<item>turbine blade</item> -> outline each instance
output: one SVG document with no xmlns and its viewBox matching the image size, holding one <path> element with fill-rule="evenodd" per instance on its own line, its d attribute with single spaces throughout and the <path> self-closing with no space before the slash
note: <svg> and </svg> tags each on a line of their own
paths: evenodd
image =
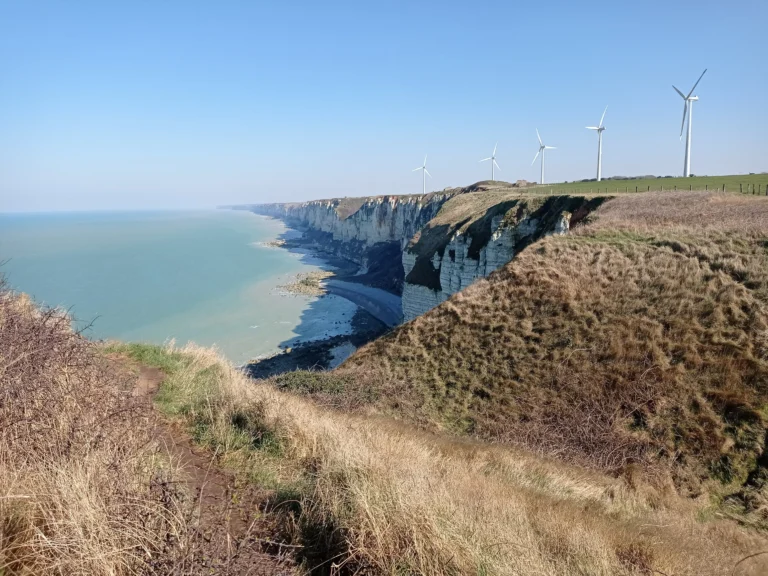
<svg viewBox="0 0 768 576">
<path fill-rule="evenodd" d="M 680 138 L 682 138 L 683 133 L 685 125 L 686 116 L 687 112 L 688 102 L 687 99 L 684 104 L 684 108 L 681 126 Z"/>
<path fill-rule="evenodd" d="M 543 147 L 546 149 L 556 149 L 556 147 L 548 146 Z"/>
<path fill-rule="evenodd" d="M 599 127 L 602 127 L 604 118 L 607 111 L 608 106 L 607 105 L 600 120 Z"/>
<path fill-rule="evenodd" d="M 427 175 L 431 178 L 433 177 L 431 175 L 426 168 L 425 166 L 424 170 Z"/>
<path fill-rule="evenodd" d="M 700 81 L 703 77 L 707 70 L 708 69 L 705 69 L 691 90 L 688 95 L 688 98 L 692 95 L 695 89 Z"/>
<path fill-rule="evenodd" d="M 425 157 L 423 165 L 426 166 L 427 159 L 427 155 L 425 155 Z"/>
<path fill-rule="evenodd" d="M 496 143 L 494 147 L 494 149 L 492 157 L 495 157 L 496 152 L 497 148 L 497 144 L 499 143 Z"/>
<path fill-rule="evenodd" d="M 416 171 L 421 170 L 424 168 L 422 167 L 418 167 L 414 169 L 411 171 Z"/>
<path fill-rule="evenodd" d="M 541 145 L 543 145 L 543 143 L 541 139 L 540 135 L 538 131 L 538 129 L 536 129 L 537 137 L 540 144 Z"/>
<path fill-rule="evenodd" d="M 501 169 L 497 162 L 494 159 L 493 163 L 498 170 L 500 171 Z"/>
<path fill-rule="evenodd" d="M 597 127 L 586 127 L 586 129 L 595 130 L 599 130 L 599 128 Z"/>
<path fill-rule="evenodd" d="M 531 164 L 532 167 L 538 157 L 540 152 L 541 152 L 541 147 L 537 152 Z"/>
<path fill-rule="evenodd" d="M 686 99 L 686 96 L 678 89 L 673 85 L 674 90 L 684 99 Z"/>
<path fill-rule="evenodd" d="M 492 158 L 488 157 L 490 158 L 486 158 L 479 161 L 480 162 L 489 161 L 487 160 L 492 160 Z"/>
</svg>

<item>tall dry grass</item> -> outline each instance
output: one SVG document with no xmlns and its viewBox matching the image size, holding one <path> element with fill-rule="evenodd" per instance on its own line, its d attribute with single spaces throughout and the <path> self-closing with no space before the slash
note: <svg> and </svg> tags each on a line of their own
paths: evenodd
<svg viewBox="0 0 768 576">
<path fill-rule="evenodd" d="M 608 201 L 596 212 L 594 222 L 565 237 L 549 237 L 529 247 L 502 269 L 453 296 L 449 301 L 358 351 L 335 372 L 353 383 L 345 388 L 349 403 L 367 397 L 378 410 L 421 424 L 521 446 L 538 453 L 616 473 L 639 467 L 651 474 L 672 476 L 678 489 L 695 496 L 709 489 L 717 493 L 752 480 L 765 465 L 765 424 L 768 419 L 768 253 L 768 199 L 719 194 L 689 193 L 625 196 Z"/>
<path fill-rule="evenodd" d="M 272 385 L 251 381 L 210 350 L 191 346 L 164 351 L 167 356 L 183 358 L 163 385 L 159 397 L 166 411 L 176 414 L 195 431 L 199 439 L 215 447 L 216 452 L 249 475 L 273 474 L 285 485 L 300 486 L 291 498 L 302 502 L 294 524 L 326 531 L 325 540 L 341 540 L 345 545 L 323 559 L 312 559 L 332 573 L 421 574 L 432 576 L 451 574 L 510 575 L 727 574 L 741 558 L 766 548 L 765 538 L 742 530 L 729 521 L 708 517 L 707 503 L 681 500 L 676 495 L 541 458 L 523 451 L 427 434 L 390 420 L 328 411 L 305 399 L 277 391 Z M 758 574 L 767 567 L 759 555 L 739 565 L 737 574 Z M 296 545 L 311 545 L 298 530 Z M 278 507 L 285 513 L 293 504 Z"/>
<path fill-rule="evenodd" d="M 150 412 L 131 395 L 134 378 L 105 359 L 96 346 L 72 332 L 68 316 L 59 310 L 37 308 L 28 298 L 11 294 L 0 284 L 0 575 L 120 575 L 152 572 L 167 546 L 185 528 L 169 487 L 168 464 L 156 455 L 151 436 L 153 425 Z"/>
</svg>

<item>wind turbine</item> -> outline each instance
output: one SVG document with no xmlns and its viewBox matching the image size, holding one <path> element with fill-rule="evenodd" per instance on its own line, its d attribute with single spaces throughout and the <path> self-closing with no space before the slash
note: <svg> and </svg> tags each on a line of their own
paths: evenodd
<svg viewBox="0 0 768 576">
<path fill-rule="evenodd" d="M 686 97 L 685 95 L 673 85 L 673 87 L 678 94 L 684 99 L 684 109 L 681 127 L 680 139 L 682 136 L 686 121 L 686 113 L 688 125 L 686 142 L 684 168 L 684 176 L 687 177 L 690 175 L 690 154 L 692 127 L 692 106 L 693 102 L 698 100 L 698 96 L 692 96 L 695 89 L 707 70 L 706 68 Z"/>
<path fill-rule="evenodd" d="M 423 165 L 414 169 L 413 171 L 423 170 L 423 194 L 426 194 L 426 177 L 428 174 L 431 179 L 432 177 L 431 175 L 428 171 L 426 167 L 427 156 L 425 154 L 425 157 Z"/>
<path fill-rule="evenodd" d="M 540 146 L 535 157 L 534 158 L 531 165 L 533 166 L 540 153 L 541 155 L 541 178 L 540 184 L 544 184 L 544 151 L 547 149 L 554 149 L 557 147 L 545 146 L 543 143 L 537 128 L 536 131 L 537 135 L 540 145 Z"/>
<path fill-rule="evenodd" d="M 587 127 L 587 129 L 596 130 L 598 134 L 598 152 L 597 171 L 597 175 L 596 179 L 598 182 L 601 181 L 602 154 L 602 132 L 606 129 L 603 125 L 603 121 L 607 110 L 607 105 L 600 120 L 599 126 L 595 127 Z"/>
<path fill-rule="evenodd" d="M 494 148 L 492 156 L 481 160 L 478 162 L 482 162 L 490 160 L 491 162 L 492 172 L 492 176 L 491 180 L 494 181 L 495 177 L 494 166 L 500 170 L 500 168 L 496 161 L 496 155 L 495 157 L 497 146 L 497 142 Z"/>
</svg>

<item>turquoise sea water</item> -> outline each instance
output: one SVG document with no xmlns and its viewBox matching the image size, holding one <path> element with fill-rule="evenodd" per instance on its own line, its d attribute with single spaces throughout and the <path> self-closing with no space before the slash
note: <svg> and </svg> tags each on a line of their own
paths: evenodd
<svg viewBox="0 0 768 576">
<path fill-rule="evenodd" d="M 312 257 L 257 245 L 286 233 L 283 223 L 249 213 L 234 211 L 211 211 L 207 212 L 88 213 L 0 215 L 0 261 L 8 261 L 0 268 L 13 288 L 27 293 L 47 305 L 67 307 L 79 323 L 94 322 L 87 334 L 93 337 L 161 343 L 173 338 L 180 344 L 191 340 L 204 345 L 216 345 L 236 364 L 277 350 L 277 345 L 298 337 L 309 340 L 322 335 L 330 319 L 350 318 L 355 306 L 330 296 L 320 300 L 279 294 L 276 287 L 298 273 L 321 268 L 323 264 Z"/>
</svg>

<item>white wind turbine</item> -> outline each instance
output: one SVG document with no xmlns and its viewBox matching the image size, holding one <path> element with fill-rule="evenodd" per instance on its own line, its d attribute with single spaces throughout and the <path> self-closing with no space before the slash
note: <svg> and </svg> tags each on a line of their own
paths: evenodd
<svg viewBox="0 0 768 576">
<path fill-rule="evenodd" d="M 495 179 L 495 174 L 494 167 L 500 169 L 500 168 L 496 161 L 496 155 L 497 143 L 495 144 L 492 156 L 481 160 L 479 162 L 489 161 L 490 159 L 492 170 L 492 175 L 491 180 L 494 181 Z"/>
<path fill-rule="evenodd" d="M 426 167 L 427 156 L 425 154 L 425 157 L 423 165 L 414 169 L 415 170 L 411 170 L 415 172 L 415 171 L 422 170 L 423 174 L 423 194 L 426 194 L 426 177 L 428 174 L 431 179 L 432 177 L 431 175 L 428 171 Z"/>
<path fill-rule="evenodd" d="M 540 184 L 544 184 L 544 151 L 547 149 L 554 149 L 557 147 L 546 146 L 544 145 L 537 129 L 536 130 L 537 135 L 540 145 L 539 149 L 531 164 L 533 166 L 540 153 L 541 155 L 541 175 Z"/>
<path fill-rule="evenodd" d="M 705 69 L 687 96 L 685 95 L 673 85 L 673 87 L 678 94 L 684 99 L 684 110 L 681 128 L 680 139 L 682 136 L 686 121 L 686 114 L 688 124 L 685 153 L 684 170 L 684 176 L 687 177 L 690 175 L 690 156 L 692 125 L 692 106 L 693 102 L 698 100 L 698 96 L 692 96 L 693 92 L 707 70 Z"/>
<path fill-rule="evenodd" d="M 603 121 L 607 110 L 607 105 L 600 120 L 599 126 L 595 127 L 587 127 L 587 129 L 596 130 L 598 134 L 598 152 L 597 171 L 597 175 L 596 179 L 598 182 L 601 181 L 602 155 L 602 132 L 606 129 L 603 125 Z"/>
</svg>

